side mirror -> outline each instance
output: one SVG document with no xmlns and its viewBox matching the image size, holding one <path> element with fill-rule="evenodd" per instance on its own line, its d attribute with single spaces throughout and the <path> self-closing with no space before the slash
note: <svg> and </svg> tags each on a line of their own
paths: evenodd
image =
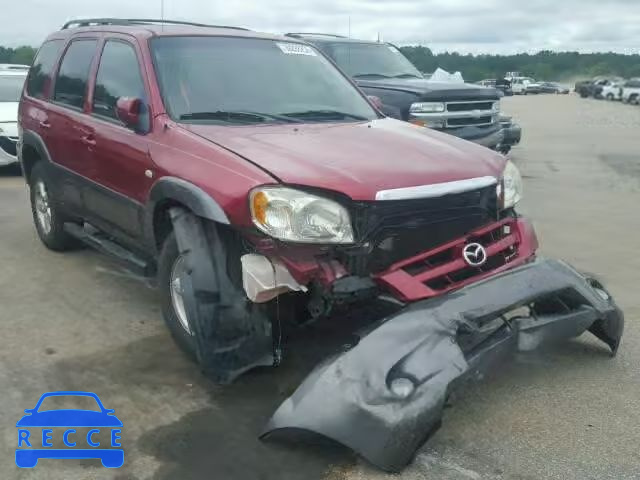
<svg viewBox="0 0 640 480">
<path fill-rule="evenodd" d="M 382 110 L 383 106 L 383 102 L 382 101 L 378 96 L 368 95 L 367 97 L 370 102 L 379 110 Z"/>
<path fill-rule="evenodd" d="M 140 116 L 142 108 L 142 102 L 140 98 L 124 97 L 119 97 L 116 103 L 116 114 L 118 119 L 123 122 L 125 126 L 134 130 L 135 131 L 139 131 L 140 121 Z"/>
</svg>

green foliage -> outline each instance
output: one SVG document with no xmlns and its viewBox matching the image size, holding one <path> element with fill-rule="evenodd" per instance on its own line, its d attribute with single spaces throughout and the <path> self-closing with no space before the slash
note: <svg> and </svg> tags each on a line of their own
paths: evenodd
<svg viewBox="0 0 640 480">
<path fill-rule="evenodd" d="M 27 46 L 21 46 L 14 49 L 0 46 L 0 63 L 20 64 L 31 65 L 35 56 L 36 50 L 35 48 Z"/>
<path fill-rule="evenodd" d="M 466 80 L 471 82 L 489 78 L 498 78 L 511 71 L 518 71 L 525 75 L 548 81 L 556 80 L 560 81 L 583 77 L 588 78 L 599 75 L 613 75 L 628 78 L 640 76 L 640 54 L 628 55 L 610 53 L 581 54 L 577 52 L 560 52 L 542 51 L 532 55 L 526 53 L 513 55 L 462 55 L 456 52 L 434 54 L 425 46 L 407 46 L 399 48 L 418 69 L 425 72 L 432 72 L 439 67 L 451 72 L 460 71 Z"/>
<path fill-rule="evenodd" d="M 513 55 L 462 55 L 456 52 L 434 54 L 428 47 L 422 46 L 399 47 L 418 69 L 425 72 L 432 72 L 438 67 L 451 71 L 460 71 L 466 80 L 473 82 L 487 78 L 497 78 L 510 71 L 517 71 L 540 80 L 565 80 L 583 77 L 588 78 L 600 75 L 614 75 L 627 78 L 640 77 L 640 54 L 628 55 L 612 53 L 581 54 L 577 52 L 562 52 L 542 51 L 532 55 L 526 53 Z M 27 46 L 12 48 L 0 46 L 0 63 L 31 64 L 36 52 L 35 48 Z"/>
</svg>

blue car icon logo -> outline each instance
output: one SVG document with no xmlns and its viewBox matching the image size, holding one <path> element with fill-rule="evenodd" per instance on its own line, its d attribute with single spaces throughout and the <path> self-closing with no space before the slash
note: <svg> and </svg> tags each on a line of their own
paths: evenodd
<svg viewBox="0 0 640 480">
<path fill-rule="evenodd" d="M 124 462 L 124 452 L 120 443 L 122 422 L 114 415 L 114 410 L 105 408 L 97 395 L 91 392 L 61 391 L 46 393 L 42 395 L 34 408 L 25 410 L 26 415 L 17 422 L 18 432 L 18 447 L 15 454 L 16 466 L 23 468 L 34 468 L 40 458 L 70 459 L 100 459 L 105 468 L 120 468 Z M 51 397 L 82 397 L 95 400 L 100 410 L 68 409 L 46 410 L 42 408 L 42 402 Z M 53 448 L 53 429 L 63 431 L 61 438 L 66 448 Z M 109 448 L 105 448 L 96 438 L 102 430 L 109 430 Z M 85 435 L 81 435 L 75 428 L 91 428 Z M 85 442 L 89 448 L 82 448 Z"/>
</svg>

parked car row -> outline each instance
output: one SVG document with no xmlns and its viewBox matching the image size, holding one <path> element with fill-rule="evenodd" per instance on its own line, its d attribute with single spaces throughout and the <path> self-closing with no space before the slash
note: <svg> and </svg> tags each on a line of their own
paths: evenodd
<svg viewBox="0 0 640 480">
<path fill-rule="evenodd" d="M 638 78 L 625 80 L 620 78 L 597 78 L 590 80 L 577 82 L 575 86 L 575 91 L 583 98 L 587 98 L 592 97 L 598 99 L 605 99 L 611 101 L 620 101 L 631 104 L 640 105 L 640 79 Z"/>
<path fill-rule="evenodd" d="M 521 95 L 547 93 L 560 94 L 569 94 L 569 88 L 558 83 L 554 82 L 539 82 L 530 77 L 516 76 L 512 76 L 502 79 L 487 79 L 476 82 L 479 85 L 487 87 L 497 88 L 501 90 L 507 95 Z"/>
</svg>

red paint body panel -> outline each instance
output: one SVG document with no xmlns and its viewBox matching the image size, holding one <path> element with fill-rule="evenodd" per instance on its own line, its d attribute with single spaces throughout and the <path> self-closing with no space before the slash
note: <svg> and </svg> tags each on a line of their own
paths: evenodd
<svg viewBox="0 0 640 480">
<path fill-rule="evenodd" d="M 529 222 L 522 218 L 514 219 L 510 218 L 479 229 L 464 237 L 460 238 L 441 246 L 392 265 L 388 270 L 375 276 L 380 285 L 390 290 L 404 301 L 413 301 L 438 296 L 530 261 L 535 255 L 539 244 L 533 228 Z M 510 227 L 511 233 L 491 243 L 482 242 L 490 259 L 500 256 L 501 265 L 485 271 L 470 268 L 461 256 L 462 249 L 465 245 L 485 236 L 490 232 L 500 230 L 505 226 Z M 459 281 L 450 281 L 450 284 L 440 288 L 429 287 L 426 282 L 437 280 L 457 272 L 462 272 L 466 269 L 470 273 L 469 277 Z M 451 252 L 450 260 L 431 268 L 424 261 L 448 251 Z M 415 268 L 423 266 L 423 271 L 414 275 L 405 270 L 409 267 Z M 513 247 L 513 252 L 507 250 Z"/>
<path fill-rule="evenodd" d="M 446 182 L 486 176 L 500 177 L 506 161 L 504 157 L 488 149 L 452 136 L 392 119 L 381 119 L 370 122 L 335 124 L 279 125 L 238 127 L 199 125 L 183 126 L 188 130 L 219 144 L 256 163 L 288 184 L 308 185 L 341 192 L 356 200 L 374 200 L 376 191 Z"/>
</svg>

